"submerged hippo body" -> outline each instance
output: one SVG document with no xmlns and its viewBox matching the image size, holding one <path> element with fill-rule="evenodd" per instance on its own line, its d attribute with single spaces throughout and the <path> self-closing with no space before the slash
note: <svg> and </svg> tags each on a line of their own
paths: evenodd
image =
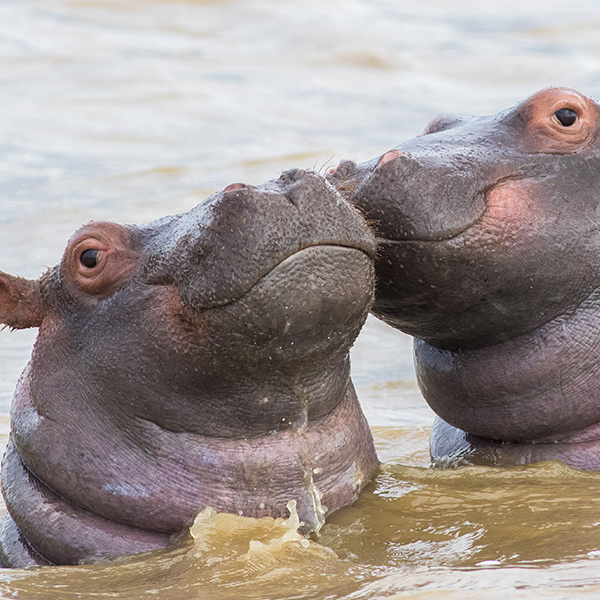
<svg viewBox="0 0 600 600">
<path fill-rule="evenodd" d="M 319 527 L 325 515 L 352 501 L 377 467 L 372 438 L 350 381 L 348 352 L 365 319 L 373 298 L 372 262 L 376 245 L 360 215 L 325 181 L 313 172 L 291 171 L 259 188 L 235 183 L 185 214 L 168 217 L 141 227 L 96 222 L 83 227 L 70 239 L 60 264 L 34 282 L 0 273 L 0 321 L 14 328 L 40 327 L 30 363 L 20 379 L 11 410 L 11 437 L 2 465 L 3 492 L 8 510 L 0 538 L 0 554 L 4 566 L 22 567 L 37 564 L 72 564 L 95 557 L 129 554 L 168 546 L 170 535 L 184 527 L 204 507 L 251 516 L 286 516 L 288 502 L 293 499 L 308 531 Z"/>
<path fill-rule="evenodd" d="M 433 462 L 443 466 L 469 463 L 516 464 L 556 458 L 578 468 L 600 470 L 600 106 L 579 93 L 562 88 L 550 88 L 493 117 L 441 117 L 430 123 L 424 134 L 361 166 L 345 160 L 331 176 L 332 182 L 376 224 L 380 253 L 376 266 L 377 290 L 373 312 L 393 326 L 415 336 L 416 375 L 425 398 L 439 417 L 432 432 L 431 447 Z"/>
</svg>

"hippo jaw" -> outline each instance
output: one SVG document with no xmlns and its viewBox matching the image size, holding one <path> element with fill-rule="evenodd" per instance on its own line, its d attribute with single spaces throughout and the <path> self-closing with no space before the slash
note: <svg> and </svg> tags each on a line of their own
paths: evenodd
<svg viewBox="0 0 600 600">
<path fill-rule="evenodd" d="M 287 516 L 287 501 L 295 499 L 306 530 L 318 529 L 325 515 L 353 501 L 377 466 L 372 438 L 349 377 L 348 352 L 366 317 L 373 299 L 374 238 L 358 213 L 317 173 L 294 171 L 260 187 L 233 185 L 186 214 L 162 219 L 143 228 L 97 223 L 86 226 L 71 239 L 60 264 L 37 282 L 22 283 L 3 274 L 9 294 L 0 294 L 0 316 L 14 327 L 26 322 L 41 327 L 30 364 L 23 375 L 13 401 L 11 443 L 5 459 L 7 479 L 3 484 L 10 515 L 0 545 L 0 551 L 19 545 L 9 532 L 20 531 L 26 545 L 53 563 L 72 563 L 90 556 L 121 554 L 131 548 L 165 547 L 170 534 L 181 529 L 204 507 L 251 516 Z M 50 536 L 39 527 L 50 505 L 61 528 Z M 36 297 L 27 310 L 8 296 Z"/>
<path fill-rule="evenodd" d="M 438 462 L 454 449 L 459 456 L 468 447 L 464 439 L 494 440 L 518 445 L 550 446 L 560 440 L 578 443 L 578 431 L 592 434 L 600 420 L 600 382 L 596 377 L 599 341 L 596 336 L 600 278 L 598 209 L 600 204 L 597 182 L 600 165 L 600 106 L 573 90 L 554 88 L 540 92 L 510 110 L 485 118 L 439 118 L 420 136 L 365 164 L 344 163 L 329 179 L 373 221 L 378 237 L 377 294 L 373 312 L 388 323 L 414 336 L 418 380 L 426 400 L 447 424 L 436 426 L 431 450 Z M 537 455 L 522 449 L 523 456 Z"/>
</svg>

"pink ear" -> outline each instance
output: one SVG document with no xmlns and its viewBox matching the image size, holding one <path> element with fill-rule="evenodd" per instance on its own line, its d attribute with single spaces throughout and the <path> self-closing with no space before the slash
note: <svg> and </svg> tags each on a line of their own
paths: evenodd
<svg viewBox="0 0 600 600">
<path fill-rule="evenodd" d="M 41 324 L 43 316 L 43 308 L 39 282 L 10 275 L 0 271 L 0 323 L 15 329 L 37 327 Z"/>
</svg>

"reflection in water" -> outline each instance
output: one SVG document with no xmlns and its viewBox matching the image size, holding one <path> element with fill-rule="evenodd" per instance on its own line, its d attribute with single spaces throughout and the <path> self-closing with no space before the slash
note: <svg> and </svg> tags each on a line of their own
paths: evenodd
<svg viewBox="0 0 600 600">
<path fill-rule="evenodd" d="M 69 235 L 85 221 L 106 219 L 140 223 L 191 208 L 213 191 L 235 181 L 260 183 L 293 166 L 323 169 L 345 157 L 363 161 L 419 133 L 438 112 L 495 113 L 547 85 L 572 85 L 593 96 L 600 96 L 600 17 L 596 0 L 546 1 L 487 3 L 471 0 L 403 3 L 387 0 L 276 1 L 112 0 L 24 0 L 0 5 L 0 65 L 2 69 L 2 140 L 0 228 L 0 269 L 33 278 L 58 261 Z M 273 521 L 202 513 L 190 535 L 171 549 L 110 564 L 1 572 L 0 591 L 3 598 L 136 598 L 185 599 L 286 598 L 359 600 L 381 598 L 580 598 L 600 595 L 598 477 L 553 463 L 508 469 L 464 468 L 453 471 L 429 470 L 427 442 L 432 416 L 416 388 L 410 339 L 371 318 L 353 350 L 353 378 L 377 442 L 381 472 L 355 505 L 336 513 L 309 544 L 295 533 L 295 520 Z M 0 430 L 6 442 L 10 396 L 32 346 L 35 332 L 0 332 Z"/>
</svg>

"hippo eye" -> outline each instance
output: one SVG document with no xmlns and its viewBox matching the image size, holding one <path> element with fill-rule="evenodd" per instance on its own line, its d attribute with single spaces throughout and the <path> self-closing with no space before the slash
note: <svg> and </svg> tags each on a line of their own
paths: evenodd
<svg viewBox="0 0 600 600">
<path fill-rule="evenodd" d="M 87 268 L 91 269 L 97 266 L 98 262 L 98 250 L 94 249 L 88 249 L 81 253 L 80 257 L 80 261 L 83 266 Z"/>
<path fill-rule="evenodd" d="M 578 116 L 574 110 L 566 108 L 558 109 L 554 114 L 556 118 L 563 126 L 568 127 L 572 126 L 577 120 Z"/>
</svg>

